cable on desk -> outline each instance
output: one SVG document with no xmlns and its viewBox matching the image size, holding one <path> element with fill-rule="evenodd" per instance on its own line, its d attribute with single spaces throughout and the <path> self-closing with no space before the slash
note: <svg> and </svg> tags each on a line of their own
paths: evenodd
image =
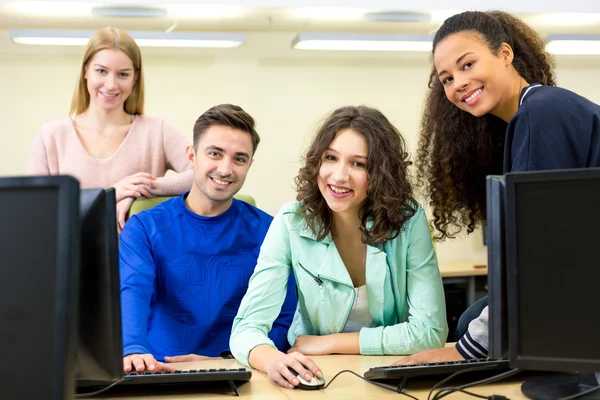
<svg viewBox="0 0 600 400">
<path fill-rule="evenodd" d="M 465 389 L 455 388 L 451 388 L 454 390 L 450 393 L 447 394 L 458 392 L 464 393 L 474 397 L 491 400 L 490 399 L 493 397 L 495 399 L 499 397 L 497 395 L 489 396 L 480 395 L 466 390 Z"/>
<path fill-rule="evenodd" d="M 119 380 L 103 388 L 93 392 L 76 394 L 75 397 L 77 399 L 83 398 L 87 398 L 95 396 L 105 392 L 122 382 L 122 380 Z"/>
<path fill-rule="evenodd" d="M 373 381 L 371 381 L 358 374 L 353 371 L 349 370 L 342 370 L 335 375 L 323 388 L 324 389 L 330 386 L 333 381 L 341 374 L 347 372 L 352 374 L 358 377 L 366 382 L 382 388 L 388 390 L 401 394 L 415 400 L 419 400 L 417 398 L 409 394 L 402 390 L 401 391 L 399 386 L 388 385 Z"/>
<path fill-rule="evenodd" d="M 431 389 L 426 400 L 430 400 L 433 391 L 443 384 L 462 374 L 476 372 L 480 371 L 484 371 L 495 367 L 492 365 L 486 365 L 484 366 L 477 366 L 470 368 L 458 371 L 452 374 L 435 384 Z"/>
<path fill-rule="evenodd" d="M 484 379 L 466 384 L 456 387 L 449 387 L 440 389 L 434 396 L 432 400 L 438 400 L 444 397 L 457 391 L 465 392 L 469 394 L 473 393 L 464 391 L 464 389 L 478 385 L 492 383 L 514 375 L 522 371 L 516 368 L 506 372 Z M 485 398 L 492 399 L 507 399 L 503 396 L 493 395 Z M 436 386 L 429 392 L 433 391 Z M 447 377 L 445 381 L 449 380 Z"/>
</svg>

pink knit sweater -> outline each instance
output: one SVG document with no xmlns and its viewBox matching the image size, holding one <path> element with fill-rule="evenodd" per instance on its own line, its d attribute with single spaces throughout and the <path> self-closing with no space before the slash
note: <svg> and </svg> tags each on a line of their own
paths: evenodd
<svg viewBox="0 0 600 400">
<path fill-rule="evenodd" d="M 189 169 L 185 150 L 189 142 L 179 131 L 161 119 L 139 114 L 134 120 L 130 130 L 118 149 L 110 158 L 98 161 L 88 154 L 80 141 L 70 117 L 47 123 L 42 126 L 32 146 L 27 167 L 27 175 L 48 175 L 69 174 L 78 179 L 82 188 L 98 187 L 103 188 L 110 187 L 125 177 L 140 172 L 147 172 L 158 178 L 164 176 L 166 171 L 170 169 L 180 173 Z M 173 195 L 180 194 L 191 188 L 192 176 L 191 172 L 162 179 L 162 191 L 153 194 L 165 194 Z"/>
</svg>

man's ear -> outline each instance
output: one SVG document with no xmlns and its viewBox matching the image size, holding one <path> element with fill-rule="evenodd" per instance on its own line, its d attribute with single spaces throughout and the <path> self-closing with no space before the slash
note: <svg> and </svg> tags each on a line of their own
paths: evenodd
<svg viewBox="0 0 600 400">
<path fill-rule="evenodd" d="M 189 145 L 186 148 L 186 153 L 188 161 L 188 165 L 193 169 L 194 168 L 195 156 L 195 152 L 193 146 Z"/>
</svg>

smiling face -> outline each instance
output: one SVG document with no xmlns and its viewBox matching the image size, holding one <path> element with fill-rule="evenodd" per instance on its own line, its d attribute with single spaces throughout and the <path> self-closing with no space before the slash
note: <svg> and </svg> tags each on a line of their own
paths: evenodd
<svg viewBox="0 0 600 400">
<path fill-rule="evenodd" d="M 188 147 L 187 152 L 190 165 L 194 170 L 194 178 L 192 191 L 202 204 L 212 206 L 228 206 L 233 196 L 240 190 L 244 183 L 249 169 L 252 163 L 252 139 L 249 133 L 231 127 L 220 125 L 213 125 L 203 132 L 194 148 Z"/>
<path fill-rule="evenodd" d="M 107 112 L 124 108 L 124 103 L 129 96 L 135 83 L 135 73 L 132 60 L 121 50 L 109 49 L 104 49 L 96 53 L 86 66 L 85 73 L 85 77 L 90 98 L 90 106 L 93 105 Z"/>
<path fill-rule="evenodd" d="M 510 101 L 515 81 L 514 69 L 512 65 L 513 55 L 512 49 L 505 42 L 501 45 L 498 54 L 494 54 L 480 35 L 475 32 L 461 32 L 449 36 L 439 42 L 435 49 L 434 56 L 434 64 L 448 100 L 461 109 L 477 117 L 490 113 L 502 118 L 504 110 Z"/>
<path fill-rule="evenodd" d="M 322 154 L 318 177 L 318 187 L 329 208 L 335 213 L 351 212 L 357 215 L 367 196 L 368 179 L 367 168 L 368 145 L 363 135 L 351 129 L 345 129 L 338 132 L 334 139 Z"/>
</svg>

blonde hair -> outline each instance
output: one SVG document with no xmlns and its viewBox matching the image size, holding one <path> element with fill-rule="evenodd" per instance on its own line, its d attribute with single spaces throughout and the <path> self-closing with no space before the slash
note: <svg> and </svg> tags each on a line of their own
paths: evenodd
<svg viewBox="0 0 600 400">
<path fill-rule="evenodd" d="M 131 92 L 124 104 L 124 111 L 130 114 L 143 114 L 144 100 L 144 89 L 142 63 L 141 52 L 135 40 L 124 31 L 117 28 L 105 27 L 94 34 L 90 39 L 85 49 L 81 65 L 79 76 L 72 100 L 69 113 L 70 115 L 83 113 L 89 107 L 90 101 L 90 97 L 87 87 L 85 76 L 87 65 L 97 52 L 107 49 L 114 49 L 123 51 L 132 61 L 134 68 L 134 84 Z"/>
</svg>

